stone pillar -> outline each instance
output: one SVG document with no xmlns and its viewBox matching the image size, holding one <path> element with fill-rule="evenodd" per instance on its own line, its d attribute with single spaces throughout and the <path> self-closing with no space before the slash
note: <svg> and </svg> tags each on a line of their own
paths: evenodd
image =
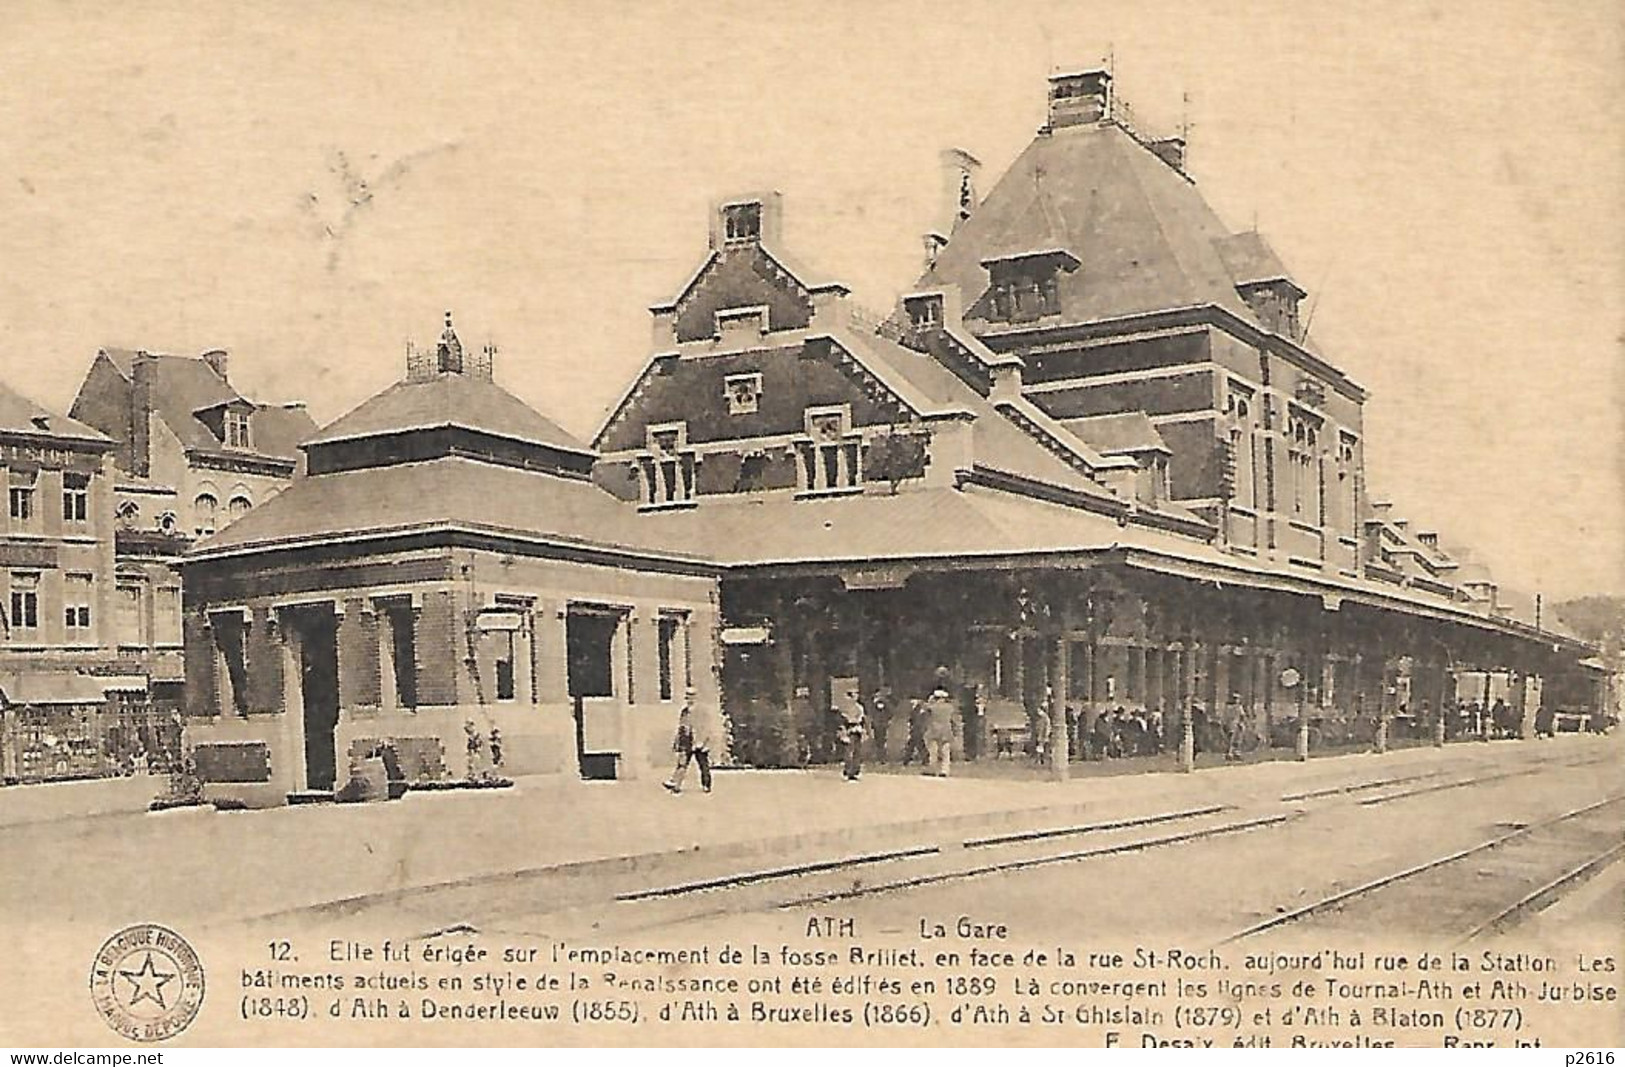
<svg viewBox="0 0 1625 1067">
<path fill-rule="evenodd" d="M 564 604 L 554 600 L 543 600 L 538 603 L 535 614 L 533 639 L 538 701 L 546 705 L 568 705 L 567 618 Z"/>
<path fill-rule="evenodd" d="M 1101 660 L 1098 646 L 1092 636 L 1085 646 L 1085 668 L 1084 705 L 1082 709 L 1080 732 L 1091 732 L 1099 713 L 1099 704 L 1104 688 L 1101 678 L 1100 664 Z"/>
<path fill-rule="evenodd" d="M 1070 746 L 1065 711 L 1070 684 L 1071 665 L 1070 642 L 1063 624 L 1063 634 L 1055 643 L 1056 666 L 1050 712 L 1051 721 L 1050 726 L 1049 761 L 1051 778 L 1055 781 L 1067 781 L 1070 775 Z"/>
<path fill-rule="evenodd" d="M 1182 772 L 1189 773 L 1194 771 L 1194 721 L 1187 707 L 1181 715 L 1181 735 L 1179 751 L 1179 765 Z"/>
<path fill-rule="evenodd" d="M 341 715 L 360 707 L 377 707 L 380 702 L 379 692 L 380 688 L 376 618 L 365 601 L 358 597 L 334 605 L 338 615 L 336 637 L 337 645 L 339 702 Z"/>
<path fill-rule="evenodd" d="M 1147 707 L 1152 710 L 1161 710 L 1166 714 L 1168 709 L 1165 690 L 1166 650 L 1158 647 L 1147 650 L 1146 656 L 1146 699 Z"/>
</svg>

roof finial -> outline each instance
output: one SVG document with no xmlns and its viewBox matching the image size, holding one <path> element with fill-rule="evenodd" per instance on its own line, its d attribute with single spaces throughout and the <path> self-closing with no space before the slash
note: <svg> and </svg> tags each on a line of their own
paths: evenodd
<svg viewBox="0 0 1625 1067">
<path fill-rule="evenodd" d="M 452 313 L 448 310 L 445 315 L 445 326 L 437 350 L 437 369 L 443 373 L 462 373 L 464 369 L 463 362 L 463 348 L 453 328 Z"/>
</svg>

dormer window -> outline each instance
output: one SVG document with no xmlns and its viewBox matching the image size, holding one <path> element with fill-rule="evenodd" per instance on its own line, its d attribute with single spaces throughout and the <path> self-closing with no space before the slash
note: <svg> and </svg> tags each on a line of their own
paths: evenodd
<svg viewBox="0 0 1625 1067">
<path fill-rule="evenodd" d="M 725 394 L 730 416 L 737 416 L 757 413 L 763 388 L 761 373 L 752 372 L 728 375 L 725 379 Z"/>
<path fill-rule="evenodd" d="M 643 485 L 643 506 L 650 508 L 689 504 L 693 502 L 696 473 L 695 453 L 687 447 L 685 423 L 650 428 L 647 432 L 647 452 L 639 459 Z"/>
<path fill-rule="evenodd" d="M 861 435 L 853 432 L 850 423 L 850 411 L 846 406 L 808 409 L 803 419 L 808 439 L 798 443 L 800 482 L 801 491 L 805 493 L 828 493 L 859 490 L 863 483 Z"/>
<path fill-rule="evenodd" d="M 1069 272 L 1077 268 L 1080 260 L 1063 250 L 1046 250 L 984 261 L 983 265 L 988 269 L 991 281 L 987 314 L 991 320 L 1006 322 L 1026 322 L 1061 313 L 1058 278 L 1062 269 Z"/>
<path fill-rule="evenodd" d="M 724 222 L 724 235 L 727 242 L 747 242 L 760 240 L 762 230 L 762 207 L 761 202 L 752 202 L 728 205 L 723 208 Z"/>
<path fill-rule="evenodd" d="M 921 296 L 905 298 L 904 305 L 913 328 L 917 330 L 928 330 L 942 327 L 944 317 L 942 296 L 938 294 L 929 294 Z"/>
<path fill-rule="evenodd" d="M 223 432 L 223 442 L 227 448 L 246 450 L 250 448 L 250 417 L 249 412 L 229 409 L 224 413 Z"/>
<path fill-rule="evenodd" d="M 1306 294 L 1288 278 L 1277 278 L 1238 286 L 1238 290 L 1255 315 L 1266 328 L 1295 341 L 1302 341 L 1298 311 L 1300 299 Z"/>
</svg>

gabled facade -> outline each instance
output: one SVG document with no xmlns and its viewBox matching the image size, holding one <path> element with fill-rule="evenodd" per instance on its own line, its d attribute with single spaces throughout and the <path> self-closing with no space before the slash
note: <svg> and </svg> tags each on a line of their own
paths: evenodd
<svg viewBox="0 0 1625 1067">
<path fill-rule="evenodd" d="M 910 297 L 904 305 L 920 320 L 903 329 L 855 306 L 840 283 L 814 283 L 767 239 L 777 228 L 779 198 L 767 196 L 723 203 L 714 210 L 711 250 L 675 299 L 652 309 L 656 351 L 595 436 L 597 482 L 611 493 L 646 512 L 694 508 L 709 499 L 720 505 L 898 494 L 982 484 L 1119 518 L 1134 511 L 1201 537 L 1206 529 L 1197 516 L 1169 504 L 1158 480 L 1139 483 L 1142 457 L 1150 469 L 1165 446 L 1105 454 L 1026 397 L 1020 388 L 1020 360 L 995 354 L 948 317 L 958 315 L 939 292 Z M 730 215 L 746 209 L 760 227 L 729 226 Z"/>
</svg>

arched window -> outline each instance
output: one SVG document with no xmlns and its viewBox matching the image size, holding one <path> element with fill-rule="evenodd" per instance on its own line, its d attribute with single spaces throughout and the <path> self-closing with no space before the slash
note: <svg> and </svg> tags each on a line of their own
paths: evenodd
<svg viewBox="0 0 1625 1067">
<path fill-rule="evenodd" d="M 204 493 L 197 496 L 194 502 L 195 532 L 199 536 L 205 536 L 215 532 L 217 520 L 218 501 L 212 494 Z"/>
<path fill-rule="evenodd" d="M 229 500 L 227 505 L 228 521 L 233 521 L 245 514 L 251 509 L 252 504 L 247 496 L 239 494 L 234 496 Z"/>
<path fill-rule="evenodd" d="M 116 517 L 121 526 L 127 528 L 133 528 L 139 520 L 140 514 L 140 508 L 136 502 L 127 500 L 119 504 L 116 510 Z"/>
</svg>

